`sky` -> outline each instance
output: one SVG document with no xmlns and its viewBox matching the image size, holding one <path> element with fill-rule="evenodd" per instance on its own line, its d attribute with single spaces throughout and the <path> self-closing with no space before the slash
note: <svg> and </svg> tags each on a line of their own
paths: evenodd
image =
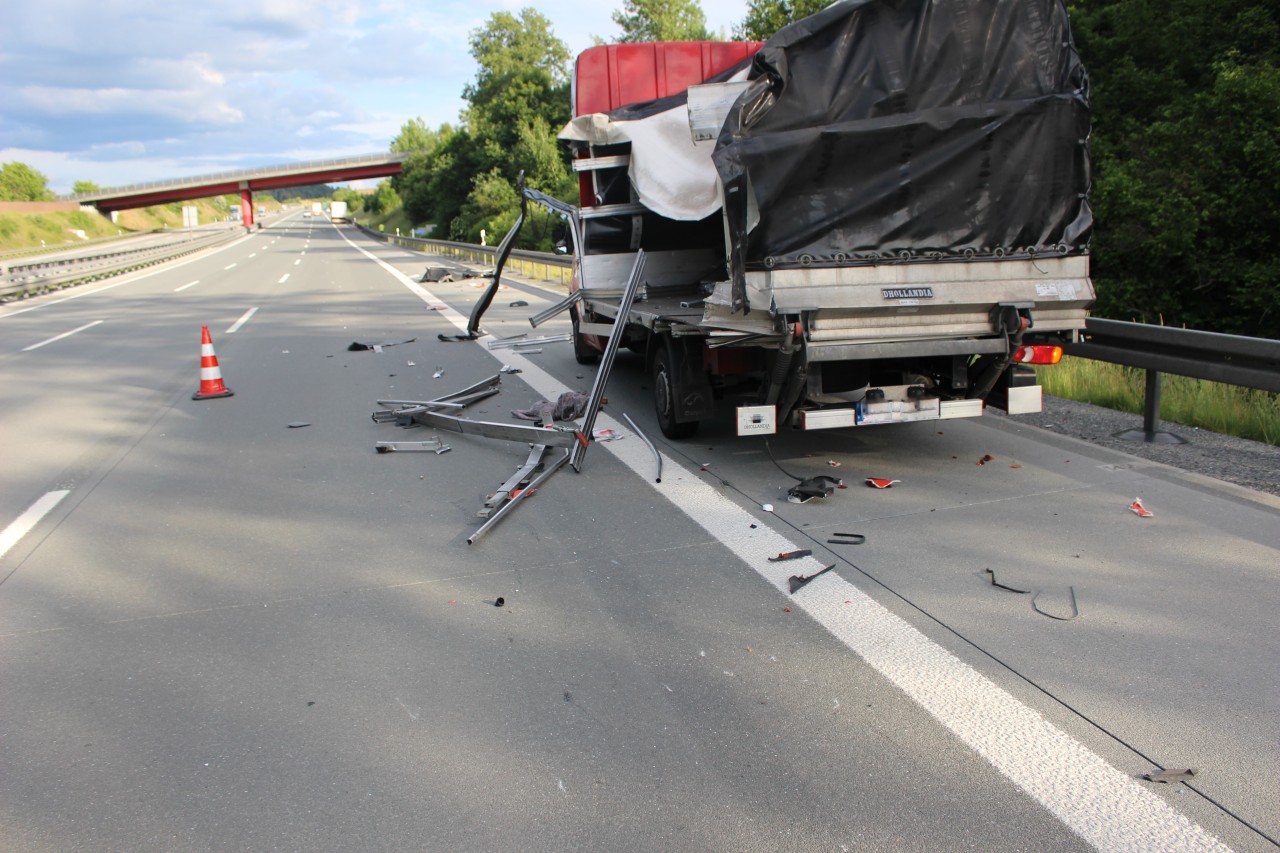
<svg viewBox="0 0 1280 853">
<path fill-rule="evenodd" d="M 77 179 L 107 187 L 385 151 L 405 122 L 419 116 L 429 127 L 458 122 L 463 87 L 475 77 L 475 65 L 468 52 L 469 33 L 484 26 L 492 13 L 533 7 L 551 21 L 553 32 L 575 55 L 593 44 L 593 35 L 610 42 L 620 31 L 610 17 L 623 0 L 530 0 L 507 3 L 479 0 L 207 0 L 197 3 L 120 0 L 41 0 L 7 4 L 0 30 L 0 163 L 22 162 L 44 174 L 53 193 L 68 194 Z M 701 0 L 709 28 L 725 37 L 746 16 L 747 0 Z"/>
</svg>

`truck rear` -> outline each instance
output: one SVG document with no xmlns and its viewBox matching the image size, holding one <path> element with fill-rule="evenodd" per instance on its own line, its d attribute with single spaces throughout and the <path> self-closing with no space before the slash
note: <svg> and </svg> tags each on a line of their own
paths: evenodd
<svg viewBox="0 0 1280 853">
<path fill-rule="evenodd" d="M 589 364 L 619 322 L 626 347 L 646 355 L 660 428 L 669 438 L 689 437 L 723 399 L 736 403 L 739 435 L 976 416 L 990 403 L 1014 414 L 1041 410 L 1041 393 L 1030 364 L 1057 362 L 1061 343 L 1079 333 L 1094 297 L 1087 259 L 1090 232 L 1088 78 L 1071 41 L 1065 5 L 1057 0 L 895 3 L 882 0 L 846 0 L 780 31 L 767 42 L 602 45 L 585 50 L 575 63 L 573 120 L 560 135 L 571 143 L 580 183 L 579 207 L 571 214 L 578 302 L 573 310 L 575 356 Z M 618 317 L 619 297 L 641 249 L 645 258 L 641 292 L 626 317 Z"/>
</svg>

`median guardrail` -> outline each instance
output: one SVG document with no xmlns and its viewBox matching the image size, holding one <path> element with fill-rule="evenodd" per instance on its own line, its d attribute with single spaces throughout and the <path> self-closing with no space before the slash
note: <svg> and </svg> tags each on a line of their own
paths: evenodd
<svg viewBox="0 0 1280 853">
<path fill-rule="evenodd" d="M 103 279 L 173 260 L 235 239 L 243 235 L 242 229 L 230 229 L 183 238 L 163 245 L 59 259 L 0 266 L 0 303 L 28 298 L 84 283 Z"/>
</svg>

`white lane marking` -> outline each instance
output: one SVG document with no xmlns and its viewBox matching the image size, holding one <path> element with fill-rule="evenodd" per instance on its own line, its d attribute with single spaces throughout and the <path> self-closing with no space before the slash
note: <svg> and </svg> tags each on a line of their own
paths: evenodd
<svg viewBox="0 0 1280 853">
<path fill-rule="evenodd" d="M 1076 834 L 1100 850 L 1141 852 L 1157 850 L 1231 851 L 1225 844 L 1014 697 L 838 575 L 828 573 L 788 599 L 792 606 L 803 610 Z M 782 593 L 788 593 L 791 574 L 808 574 L 823 567 L 812 557 L 785 563 L 769 563 L 764 556 L 798 549 L 796 545 L 703 481 L 693 472 L 664 455 L 662 484 L 653 483 L 653 457 L 643 442 L 607 442 L 601 446 L 633 470 L 643 482 L 667 499 Z M 557 399 L 566 387 L 534 362 L 510 350 L 489 351 L 481 338 L 477 343 L 496 360 L 522 369 L 522 378 L 545 399 Z M 343 236 L 347 243 L 374 261 L 430 306 L 444 304 L 424 287 Z M 452 308 L 438 312 L 464 333 L 468 319 Z M 596 426 L 621 430 L 625 426 L 602 412 Z"/>
<path fill-rule="evenodd" d="M 229 265 L 225 267 L 224 266 L 224 271 L 230 270 L 237 266 L 237 263 L 234 262 Z"/>
<path fill-rule="evenodd" d="M 105 322 L 102 320 L 98 320 L 89 323 L 77 328 L 45 340 L 22 349 L 22 352 L 28 352 L 68 337 L 77 333 Z"/>
<path fill-rule="evenodd" d="M 301 263 L 301 259 L 297 259 L 296 261 L 295 259 L 294 265 L 298 265 Z"/>
<path fill-rule="evenodd" d="M 174 292 L 180 292 L 195 285 L 199 283 L 199 279 L 188 283 L 177 288 L 175 288 Z"/>
<path fill-rule="evenodd" d="M 232 334 L 238 331 L 248 320 L 252 318 L 259 308 L 255 307 L 250 309 L 235 322 L 232 326 L 225 330 L 224 334 Z"/>
<path fill-rule="evenodd" d="M 248 257 L 251 259 L 256 257 L 256 253 L 251 253 Z"/>
<path fill-rule="evenodd" d="M 282 284 L 286 282 L 289 278 L 290 274 L 286 273 L 278 280 L 277 284 Z"/>
<path fill-rule="evenodd" d="M 0 557 L 4 556 L 10 548 L 38 524 L 41 519 L 51 511 L 70 493 L 68 489 L 48 492 L 34 503 L 0 533 Z"/>
</svg>

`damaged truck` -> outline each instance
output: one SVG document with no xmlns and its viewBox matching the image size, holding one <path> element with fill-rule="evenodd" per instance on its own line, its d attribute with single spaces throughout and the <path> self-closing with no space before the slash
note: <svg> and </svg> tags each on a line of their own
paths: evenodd
<svg viewBox="0 0 1280 853">
<path fill-rule="evenodd" d="M 734 401 L 739 435 L 979 416 L 988 404 L 1014 414 L 1039 411 L 1043 402 L 1032 365 L 1054 363 L 1083 326 L 1095 293 L 1089 275 L 1089 88 L 1061 0 L 845 0 L 782 29 L 766 42 L 639 43 L 592 46 L 575 60 L 572 120 L 559 135 L 570 144 L 581 191 L 576 207 L 527 191 L 526 196 L 555 208 L 567 221 L 574 259 L 573 345 L 579 363 L 596 361 L 609 335 L 645 357 L 660 428 L 670 438 L 690 437 L 722 400 Z M 619 316 L 623 290 L 641 256 L 644 270 L 626 316 Z"/>
</svg>

